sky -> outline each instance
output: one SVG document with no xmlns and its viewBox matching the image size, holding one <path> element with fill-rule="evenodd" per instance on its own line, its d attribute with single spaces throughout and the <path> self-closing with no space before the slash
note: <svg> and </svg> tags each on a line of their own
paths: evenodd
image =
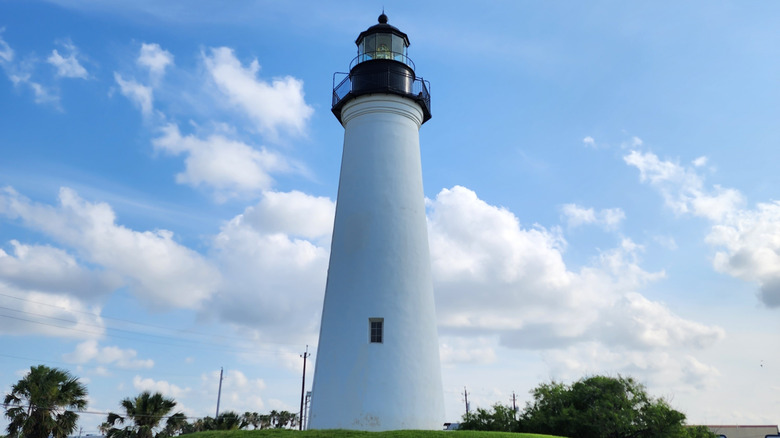
<svg viewBox="0 0 780 438">
<path fill-rule="evenodd" d="M 430 82 L 433 118 L 421 128 L 420 139 L 447 422 L 461 419 L 466 391 L 472 408 L 529 401 L 532 388 L 552 380 L 568 383 L 593 374 L 632 376 L 687 415 L 689 424 L 780 424 L 780 129 L 780 3 L 771 1 L 544 1 L 442 2 L 192 1 L 1 0 L 0 5 L 0 384 L 5 392 L 38 363 L 68 370 L 88 386 L 89 408 L 79 419 L 82 432 L 91 434 L 121 400 L 149 389 L 176 398 L 177 409 L 195 418 L 215 414 L 220 369 L 224 369 L 220 411 L 299 411 L 303 351 L 309 350 L 306 387 L 311 388 L 336 198 L 343 129 L 330 111 L 334 72 L 346 72 L 356 52 L 355 39 L 384 10 L 391 24 L 408 33 L 417 74 Z"/>
</svg>

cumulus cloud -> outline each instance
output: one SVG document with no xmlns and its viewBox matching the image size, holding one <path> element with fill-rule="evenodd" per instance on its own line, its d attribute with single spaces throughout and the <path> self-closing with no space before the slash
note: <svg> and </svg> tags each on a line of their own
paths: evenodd
<svg viewBox="0 0 780 438">
<path fill-rule="evenodd" d="M 291 167 L 283 156 L 263 148 L 257 149 L 245 143 L 216 134 L 201 138 L 191 135 L 182 136 L 177 125 L 169 124 L 160 129 L 161 135 L 152 141 L 155 148 L 171 155 L 186 154 L 185 171 L 177 174 L 176 179 L 178 183 L 191 185 L 196 187 L 205 185 L 213 188 L 220 198 L 234 197 L 244 194 L 251 194 L 271 187 L 273 180 L 270 173 L 288 171 Z"/>
<path fill-rule="evenodd" d="M 220 280 L 219 271 L 199 254 L 175 242 L 172 233 L 166 230 L 135 231 L 116 223 L 116 217 L 110 206 L 104 203 L 92 203 L 80 198 L 73 189 L 61 188 L 59 196 L 59 205 L 54 206 L 32 202 L 12 189 L 7 187 L 0 192 L 0 215 L 19 220 L 29 228 L 37 230 L 72 249 L 84 260 L 122 277 L 135 293 L 150 304 L 167 308 L 175 307 L 194 308 L 214 293 Z"/>
<path fill-rule="evenodd" d="M 137 63 L 142 66 L 149 69 L 151 79 L 155 83 L 161 79 L 164 74 L 167 67 L 174 64 L 173 63 L 174 56 L 169 52 L 161 48 L 159 44 L 153 43 L 151 44 L 143 43 L 141 47 L 139 56 L 137 59 Z"/>
<path fill-rule="evenodd" d="M 116 82 L 119 86 L 122 94 L 137 106 L 145 117 L 149 117 L 152 113 L 153 107 L 153 91 L 151 87 L 139 83 L 133 79 L 125 80 L 119 73 L 115 72 L 114 77 Z"/>
<path fill-rule="evenodd" d="M 69 41 L 65 41 L 62 45 L 64 49 L 65 56 L 59 53 L 55 48 L 47 59 L 47 62 L 52 65 L 57 69 L 57 77 L 88 79 L 88 71 L 79 63 L 78 56 L 78 50 L 74 44 Z"/>
<path fill-rule="evenodd" d="M 113 346 L 100 347 L 96 339 L 90 339 L 77 345 L 74 351 L 63 356 L 66 361 L 72 362 L 80 364 L 85 364 L 93 361 L 103 365 L 112 365 L 117 367 L 126 369 L 151 368 L 154 366 L 154 361 L 150 359 L 138 359 L 136 350 L 130 349 L 123 349 Z"/>
<path fill-rule="evenodd" d="M 596 145 L 595 140 L 594 138 L 590 136 L 586 136 L 582 141 L 586 146 L 595 147 Z"/>
<path fill-rule="evenodd" d="M 87 298 L 103 295 L 116 289 L 122 284 L 121 279 L 116 275 L 107 272 L 88 269 L 83 266 L 72 256 L 63 250 L 49 246 L 35 245 L 27 245 L 12 239 L 10 243 L 14 251 L 10 255 L 0 248 L 0 280 L 13 285 L 21 289 L 57 293 L 69 293 L 83 298 Z"/>
<path fill-rule="evenodd" d="M 628 155 L 624 156 L 624 160 L 628 165 L 636 167 L 640 172 L 640 180 L 648 183 L 659 189 L 668 207 L 680 214 L 689 213 L 715 221 L 724 220 L 726 215 L 730 214 L 744 204 L 743 196 L 735 189 L 726 189 L 716 185 L 710 190 L 705 189 L 703 177 L 691 169 L 674 162 L 666 160 L 662 160 L 656 155 L 650 152 L 641 152 L 633 149 Z"/>
<path fill-rule="evenodd" d="M 493 340 L 481 337 L 472 338 L 452 337 L 442 337 L 440 340 L 440 356 L 442 365 L 446 366 L 465 363 L 472 364 L 490 364 L 495 362 L 497 358 Z"/>
<path fill-rule="evenodd" d="M 707 347 L 723 337 L 723 329 L 686 320 L 678 316 L 662 303 L 648 300 L 637 292 L 646 284 L 664 278 L 664 272 L 647 272 L 640 267 L 638 258 L 644 248 L 625 238 L 616 248 L 602 251 L 592 264 L 575 271 L 568 269 L 562 256 L 566 243 L 558 230 L 540 227 L 522 228 L 515 215 L 505 209 L 487 204 L 466 188 L 443 189 L 429 204 L 429 235 L 439 323 L 443 336 L 465 335 L 474 336 L 496 335 L 501 345 L 512 348 L 547 350 L 562 349 L 590 342 L 607 347 L 619 346 L 629 351 L 689 350 Z M 467 353 L 445 350 L 449 358 Z"/>
<path fill-rule="evenodd" d="M 641 375 L 655 385 L 663 387 L 672 387 L 679 391 L 704 388 L 713 385 L 720 373 L 714 366 L 704 364 L 683 351 L 672 352 L 668 350 L 630 350 L 620 347 L 614 347 L 596 342 L 584 342 L 564 348 L 542 351 L 543 360 L 550 366 L 549 373 L 559 380 L 574 380 L 586 375 L 627 373 L 633 375 Z"/>
<path fill-rule="evenodd" d="M 256 77 L 261 67 L 255 58 L 247 68 L 237 59 L 232 49 L 225 47 L 211 49 L 208 53 L 201 53 L 207 71 L 219 90 L 227 97 L 230 104 L 245 112 L 248 117 L 256 123 L 258 130 L 274 137 L 280 129 L 299 134 L 304 131 L 305 125 L 314 109 L 305 102 L 302 81 L 290 76 L 275 78 L 269 82 Z"/>
<path fill-rule="evenodd" d="M 571 203 L 562 205 L 562 211 L 568 226 L 572 228 L 587 224 L 593 224 L 601 226 L 605 229 L 610 230 L 617 228 L 621 222 L 625 219 L 625 214 L 623 210 L 618 208 L 603 209 L 597 212 L 592 208 L 586 208 L 575 204 Z"/>
<path fill-rule="evenodd" d="M 77 339 L 90 339 L 104 335 L 104 323 L 100 317 L 100 308 L 96 306 L 89 306 L 82 301 L 65 293 L 50 293 L 18 288 L 0 279 L 0 305 L 4 310 L 4 317 L 0 319 L 0 333 L 7 335 L 25 335 L 36 334 Z"/>
<path fill-rule="evenodd" d="M 131 101 L 141 112 L 143 116 L 147 118 L 152 115 L 154 107 L 154 92 L 155 88 L 159 89 L 159 84 L 168 66 L 173 65 L 173 55 L 169 52 L 163 49 L 157 44 L 149 44 L 143 43 L 136 61 L 138 65 L 148 70 L 149 78 L 148 83 L 143 83 L 133 78 L 127 79 L 118 72 L 114 72 L 114 78 L 122 95 Z"/>
<path fill-rule="evenodd" d="M 156 380 L 149 378 L 143 378 L 137 375 L 133 379 L 133 386 L 136 391 L 141 392 L 147 391 L 153 393 L 158 392 L 167 397 L 171 397 L 178 401 L 178 400 L 186 397 L 192 390 L 188 387 L 183 388 L 169 382 L 162 380 Z"/>
<path fill-rule="evenodd" d="M 722 329 L 683 319 L 673 313 L 661 303 L 651 301 L 637 293 L 627 293 L 617 301 L 603 313 L 604 323 L 598 325 L 599 335 L 608 340 L 610 345 L 622 345 L 628 347 L 651 349 L 657 348 L 662 349 L 679 346 L 689 349 L 699 349 L 707 347 L 724 337 L 725 333 Z"/>
<path fill-rule="evenodd" d="M 640 180 L 649 184 L 659 190 L 668 206 L 677 213 L 690 214 L 710 220 L 712 227 L 705 241 L 715 248 L 713 265 L 716 270 L 747 281 L 757 282 L 760 288 L 759 297 L 767 307 L 780 307 L 780 227 L 780 202 L 758 203 L 754 209 L 745 208 L 744 196 L 737 190 L 714 185 L 710 188 L 705 186 L 703 177 L 693 168 L 685 167 L 673 161 L 659 159 L 654 153 L 634 150 L 623 158 L 628 165 L 636 167 L 640 173 Z M 698 158 L 692 165 L 699 167 L 704 163 Z"/>
<path fill-rule="evenodd" d="M 760 298 L 768 307 L 780 307 L 780 202 L 775 201 L 771 203 L 759 203 L 754 210 L 741 210 L 729 216 L 729 220 L 714 224 L 705 241 L 717 248 L 712 264 L 719 271 L 747 281 L 757 281 L 760 286 Z"/>
<path fill-rule="evenodd" d="M 238 412 L 252 411 L 253 412 L 262 412 L 266 410 L 266 405 L 261 395 L 267 387 L 264 380 L 260 378 L 249 378 L 242 372 L 238 370 L 225 370 L 222 386 L 222 399 L 221 410 L 228 411 L 232 410 Z M 202 391 L 209 397 L 217 392 L 219 381 L 219 371 L 215 371 L 211 373 L 201 375 Z"/>
<path fill-rule="evenodd" d="M 222 270 L 225 282 L 220 291 L 205 308 L 227 321 L 251 328 L 264 335 L 259 339 L 274 339 L 278 342 L 307 340 L 316 335 L 328 261 L 328 247 L 335 207 L 333 201 L 296 192 L 283 193 L 267 192 L 256 206 L 250 207 L 223 226 L 214 241 L 213 255 Z"/>
</svg>

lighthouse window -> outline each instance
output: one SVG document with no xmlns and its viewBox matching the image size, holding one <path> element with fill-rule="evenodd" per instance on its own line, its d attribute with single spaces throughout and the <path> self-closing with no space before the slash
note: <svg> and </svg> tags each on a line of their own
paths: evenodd
<svg viewBox="0 0 780 438">
<path fill-rule="evenodd" d="M 360 50 L 362 50 L 362 56 L 363 54 L 362 60 L 364 61 L 373 59 L 376 49 L 376 35 L 368 35 L 362 40 Z"/>
<path fill-rule="evenodd" d="M 396 61 L 406 62 L 405 57 L 406 52 L 404 42 L 402 38 L 396 35 L 392 35 L 392 48 L 393 56 Z"/>
<path fill-rule="evenodd" d="M 377 34 L 376 37 L 377 38 L 376 45 L 376 52 L 375 59 L 392 59 L 392 34 Z"/>
<path fill-rule="evenodd" d="M 370 343 L 383 343 L 383 318 L 369 318 L 370 338 Z"/>
</svg>

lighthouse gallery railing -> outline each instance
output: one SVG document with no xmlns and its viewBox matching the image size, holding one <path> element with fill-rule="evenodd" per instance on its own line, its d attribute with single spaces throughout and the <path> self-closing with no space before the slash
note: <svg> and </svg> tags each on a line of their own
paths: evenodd
<svg viewBox="0 0 780 438">
<path fill-rule="evenodd" d="M 359 94 L 366 94 L 373 92 L 390 92 L 396 94 L 408 96 L 424 106 L 425 112 L 429 114 L 431 110 L 430 95 L 430 83 L 422 78 L 416 78 L 408 73 L 389 69 L 388 70 L 380 72 L 350 74 L 341 72 L 334 73 L 333 82 L 332 109 L 337 109 L 345 98 L 358 95 L 358 94 L 353 92 L 353 80 L 365 79 L 369 80 L 362 83 L 369 82 L 377 85 L 372 89 L 361 89 Z M 412 79 L 412 91 L 398 88 L 395 84 L 406 82 L 398 80 L 399 76 L 407 80 Z"/>
</svg>

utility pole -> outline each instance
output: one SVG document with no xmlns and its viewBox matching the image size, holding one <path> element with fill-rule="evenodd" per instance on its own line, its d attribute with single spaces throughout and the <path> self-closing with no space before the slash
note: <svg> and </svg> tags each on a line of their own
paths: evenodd
<svg viewBox="0 0 780 438">
<path fill-rule="evenodd" d="M 306 345 L 306 349 L 303 355 L 299 356 L 303 358 L 303 372 L 302 379 L 301 398 L 299 420 L 299 430 L 303 430 L 304 401 L 305 393 L 305 385 L 306 361 L 310 354 L 308 354 L 308 345 Z"/>
<path fill-rule="evenodd" d="M 464 387 L 464 393 L 465 401 L 466 415 L 470 414 L 469 413 L 469 406 L 468 397 L 468 393 L 465 386 Z"/>
<path fill-rule="evenodd" d="M 221 391 L 223 376 L 223 369 L 221 366 L 220 373 L 219 383 L 218 396 L 216 410 L 215 419 L 218 418 L 219 414 L 220 401 L 221 395 Z"/>
<path fill-rule="evenodd" d="M 516 399 L 516 395 L 514 391 L 513 390 L 512 396 L 513 414 L 513 418 L 516 418 L 517 410 Z"/>
</svg>

